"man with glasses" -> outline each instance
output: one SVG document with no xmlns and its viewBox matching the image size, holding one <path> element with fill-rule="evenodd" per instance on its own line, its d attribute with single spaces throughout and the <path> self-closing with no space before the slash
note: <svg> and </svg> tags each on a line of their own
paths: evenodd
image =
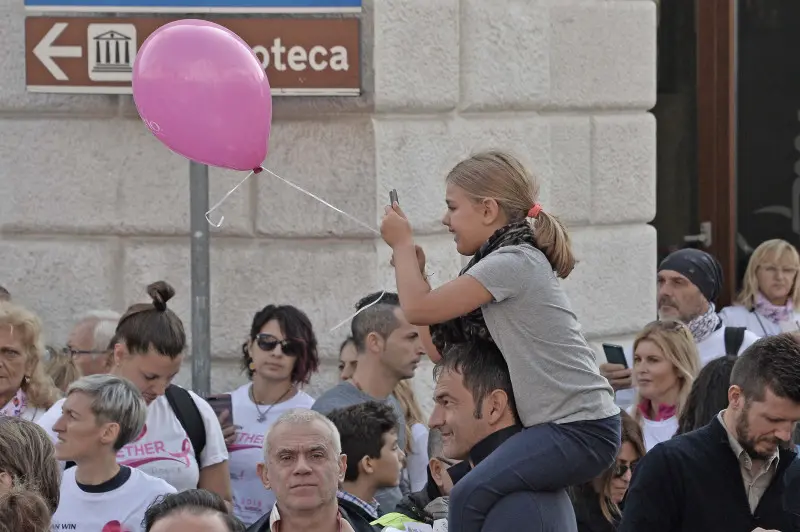
<svg viewBox="0 0 800 532">
<path fill-rule="evenodd" d="M 71 357 L 84 376 L 107 373 L 110 369 L 111 360 L 109 344 L 114 336 L 116 327 L 121 314 L 108 310 L 95 310 L 80 316 L 69 335 L 64 354 Z"/>
</svg>

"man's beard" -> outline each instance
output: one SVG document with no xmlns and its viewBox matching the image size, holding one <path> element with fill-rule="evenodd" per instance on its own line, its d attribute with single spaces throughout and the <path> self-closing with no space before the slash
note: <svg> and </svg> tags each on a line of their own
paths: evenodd
<svg viewBox="0 0 800 532">
<path fill-rule="evenodd" d="M 742 412 L 737 422 L 735 430 L 737 440 L 749 457 L 753 460 L 767 460 L 772 457 L 774 452 L 763 453 L 756 450 L 757 441 L 750 436 L 748 416 L 749 416 L 750 404 L 746 401 Z M 775 444 L 780 448 L 786 448 L 790 443 L 776 438 L 771 438 L 771 442 Z"/>
</svg>

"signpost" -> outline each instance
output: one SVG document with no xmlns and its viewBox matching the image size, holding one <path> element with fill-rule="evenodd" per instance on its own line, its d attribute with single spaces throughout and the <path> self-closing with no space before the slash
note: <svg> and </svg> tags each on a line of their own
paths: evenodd
<svg viewBox="0 0 800 532">
<path fill-rule="evenodd" d="M 25 0 L 25 9 L 30 12 L 139 13 L 179 13 L 183 14 L 200 13 L 245 13 L 249 14 L 264 13 L 270 14 L 287 13 L 360 13 L 362 6 L 362 0 L 161 0 Z"/>
<path fill-rule="evenodd" d="M 30 92 L 93 94 L 131 94 L 132 69 L 137 50 L 144 40 L 159 27 L 178 18 L 174 17 L 127 17 L 111 18 L 38 16 L 26 18 L 25 38 L 26 54 L 26 85 Z M 212 21 L 227 27 L 245 40 L 253 49 L 267 71 L 273 94 L 300 96 L 355 96 L 361 94 L 359 23 L 358 18 L 311 18 L 297 19 L 235 18 L 223 19 L 212 17 Z"/>
</svg>

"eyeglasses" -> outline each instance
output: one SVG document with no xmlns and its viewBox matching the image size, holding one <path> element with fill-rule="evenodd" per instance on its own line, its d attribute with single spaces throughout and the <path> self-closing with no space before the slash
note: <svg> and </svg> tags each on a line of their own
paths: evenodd
<svg viewBox="0 0 800 532">
<path fill-rule="evenodd" d="M 302 340 L 294 339 L 288 339 L 280 340 L 269 334 L 260 334 L 256 336 L 255 341 L 258 347 L 263 351 L 271 352 L 280 344 L 282 351 L 285 355 L 294 357 L 303 354 L 305 348 L 305 344 Z"/>
<path fill-rule="evenodd" d="M 615 464 L 613 471 L 613 478 L 622 478 L 629 470 L 633 474 L 638 462 L 633 462 L 629 464 L 618 464 L 620 463 Z"/>
<path fill-rule="evenodd" d="M 108 350 L 79 350 L 68 346 L 62 349 L 62 353 L 66 356 L 75 357 L 81 355 L 99 355 L 108 353 Z"/>
</svg>

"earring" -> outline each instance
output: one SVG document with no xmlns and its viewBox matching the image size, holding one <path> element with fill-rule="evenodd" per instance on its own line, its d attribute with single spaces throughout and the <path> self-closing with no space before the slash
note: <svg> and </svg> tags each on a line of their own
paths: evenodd
<svg viewBox="0 0 800 532">
<path fill-rule="evenodd" d="M 26 375 L 24 378 L 24 380 L 25 384 L 29 384 L 31 379 L 29 378 L 31 377 Z"/>
<path fill-rule="evenodd" d="M 256 370 L 255 369 L 255 365 L 253 361 L 251 360 L 248 366 L 248 368 L 252 371 Z"/>
</svg>

